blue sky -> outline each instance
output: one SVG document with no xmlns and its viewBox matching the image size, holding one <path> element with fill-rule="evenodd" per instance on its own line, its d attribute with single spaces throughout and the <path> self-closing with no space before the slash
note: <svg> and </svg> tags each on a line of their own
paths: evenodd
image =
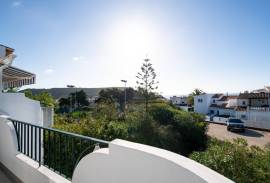
<svg viewBox="0 0 270 183">
<path fill-rule="evenodd" d="M 237 92 L 259 88 L 270 84 L 270 0 L 193 0 L 161 1 L 155 0 L 135 1 L 98 0 L 94 1 L 86 0 L 45 0 L 23 0 L 19 1 L 1 0 L 0 5 L 0 16 L 1 20 L 0 43 L 15 48 L 17 56 L 14 65 L 37 74 L 37 84 L 31 86 L 39 88 L 63 87 L 70 83 L 80 87 L 95 87 L 122 86 L 121 79 L 128 79 L 128 86 L 135 86 L 135 76 L 141 65 L 143 59 L 147 55 L 151 59 L 158 76 L 160 83 L 158 92 L 166 95 L 175 94 L 188 94 L 195 88 L 199 88 L 207 92 Z"/>
</svg>

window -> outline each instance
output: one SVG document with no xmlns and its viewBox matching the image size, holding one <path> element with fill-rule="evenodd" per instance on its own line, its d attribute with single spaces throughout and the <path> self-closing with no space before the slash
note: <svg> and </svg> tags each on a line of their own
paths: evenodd
<svg viewBox="0 0 270 183">
<path fill-rule="evenodd" d="M 244 101 L 243 100 L 242 105 L 246 105 L 246 101 Z"/>
<path fill-rule="evenodd" d="M 215 99 L 214 98 L 213 103 L 215 103 Z"/>
<path fill-rule="evenodd" d="M 198 102 L 201 103 L 203 102 L 203 99 L 198 99 Z"/>
</svg>

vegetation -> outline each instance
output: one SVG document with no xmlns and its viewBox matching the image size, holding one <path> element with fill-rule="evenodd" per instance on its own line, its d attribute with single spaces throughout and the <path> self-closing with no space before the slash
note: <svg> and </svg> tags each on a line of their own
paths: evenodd
<svg viewBox="0 0 270 183">
<path fill-rule="evenodd" d="M 31 99 L 35 100 L 40 101 L 41 105 L 45 107 L 55 107 L 56 103 L 53 97 L 47 92 L 43 92 L 39 94 L 35 95 L 34 96 L 30 90 L 26 90 L 24 93 L 25 93 L 25 96 Z"/>
<path fill-rule="evenodd" d="M 145 109 L 146 115 L 148 112 L 148 107 L 149 101 L 153 95 L 151 95 L 154 90 L 158 88 L 157 83 L 158 85 L 158 81 L 156 81 L 156 74 L 154 69 L 149 61 L 151 60 L 149 59 L 144 59 L 144 62 L 141 68 L 141 72 L 138 72 L 136 77 L 137 77 L 138 80 L 137 83 L 139 90 L 137 90 L 141 93 L 145 100 Z"/>
<path fill-rule="evenodd" d="M 270 182 L 270 147 L 266 147 L 262 149 L 256 146 L 249 147 L 244 139 L 236 139 L 232 142 L 226 141 L 220 141 L 216 139 L 212 139 L 209 143 L 207 150 L 203 152 L 194 152 L 190 157 L 195 160 L 218 172 L 231 179 L 238 183 L 263 183 Z"/>
<path fill-rule="evenodd" d="M 81 116 L 79 122 L 74 118 L 72 118 L 68 115 L 57 115 L 55 119 L 55 127 L 60 129 L 94 137 L 106 140 L 112 140 L 118 138 L 129 140 L 154 146 L 166 149 L 180 154 L 187 155 L 195 150 L 203 150 L 206 146 L 207 139 L 206 132 L 207 127 L 206 123 L 202 122 L 202 117 L 193 113 L 188 113 L 172 107 L 167 102 L 159 102 L 149 104 L 149 114 L 146 119 L 143 110 L 144 104 L 131 104 L 126 114 L 126 118 L 122 118 L 118 109 L 118 105 L 107 101 L 98 104 L 94 110 Z"/>
<path fill-rule="evenodd" d="M 100 91 L 99 96 L 99 100 L 96 102 L 100 103 L 105 102 L 109 103 L 113 103 L 115 102 L 119 104 L 119 109 L 122 111 L 124 111 L 125 99 L 125 91 L 117 88 L 112 88 L 108 89 L 104 89 Z M 136 95 L 136 91 L 132 88 L 126 88 L 126 101 L 128 102 L 132 101 L 135 95 Z"/>
<path fill-rule="evenodd" d="M 235 181 L 241 183 L 251 183 L 270 182 L 270 147 L 262 149 L 258 147 L 254 146 L 249 147 L 244 139 L 237 139 L 232 142 L 211 139 L 206 135 L 207 125 L 204 121 L 203 116 L 195 113 L 182 111 L 155 94 L 154 91 L 157 87 L 156 74 L 149 59 L 145 59 L 137 78 L 138 90 L 127 88 L 127 104 L 128 108 L 124 109 L 124 91 L 116 88 L 101 90 L 94 106 L 90 108 L 87 96 L 83 91 L 72 93 L 66 98 L 60 98 L 57 107 L 52 97 L 46 92 L 34 96 L 31 92 L 25 91 L 26 96 L 35 100 L 39 100 L 43 106 L 56 106 L 55 124 L 55 128 L 105 140 L 110 141 L 118 138 L 154 146 L 172 151 L 189 157 L 201 163 Z M 189 105 L 194 104 L 194 96 L 202 94 L 203 90 L 196 89 L 188 96 Z M 64 172 L 68 175 L 72 173 L 74 162 L 69 162 L 68 167 Z M 45 162 L 50 166 L 51 160 L 46 153 L 48 150 L 45 145 Z M 61 157 L 57 162 L 62 165 Z M 77 151 L 76 158 L 82 152 Z M 45 138 L 45 144 L 49 141 L 50 140 Z M 55 142 L 60 144 L 60 138 Z M 75 143 L 76 147 L 82 145 Z M 125 110 L 125 115 L 122 114 Z M 72 153 L 71 151 L 66 153 Z"/>
<path fill-rule="evenodd" d="M 59 107 L 56 112 L 61 113 L 65 113 L 72 112 L 78 110 L 88 110 L 89 102 L 87 99 L 87 97 L 86 93 L 82 90 L 72 93 L 71 92 L 67 98 L 60 98 L 58 104 L 59 102 Z"/>
</svg>

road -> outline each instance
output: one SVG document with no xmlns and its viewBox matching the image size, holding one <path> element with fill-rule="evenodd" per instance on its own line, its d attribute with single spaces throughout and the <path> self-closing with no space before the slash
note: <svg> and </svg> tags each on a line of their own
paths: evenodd
<svg viewBox="0 0 270 183">
<path fill-rule="evenodd" d="M 233 132 L 227 131 L 227 130 L 226 126 L 217 124 L 210 123 L 209 125 L 207 134 L 213 137 L 215 137 L 221 140 L 227 140 L 232 141 L 232 139 L 240 137 L 246 139 L 249 145 L 256 145 L 262 147 L 263 147 L 267 144 L 270 143 L 270 132 L 267 132 L 250 129 L 246 129 L 246 132 L 243 133 L 239 132 Z"/>
</svg>

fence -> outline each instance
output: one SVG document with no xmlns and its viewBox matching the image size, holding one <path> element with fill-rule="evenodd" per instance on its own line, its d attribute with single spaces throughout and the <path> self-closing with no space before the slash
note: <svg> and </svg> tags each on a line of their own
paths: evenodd
<svg viewBox="0 0 270 183">
<path fill-rule="evenodd" d="M 59 174 L 69 179 L 71 179 L 74 170 L 78 162 L 87 154 L 93 151 L 98 148 L 108 147 L 108 142 L 106 141 L 90 137 L 80 135 L 59 130 L 35 125 L 15 120 L 10 119 L 13 123 L 16 132 L 18 144 L 18 151 L 22 153 L 36 161 L 41 165 L 45 166 Z"/>
</svg>

